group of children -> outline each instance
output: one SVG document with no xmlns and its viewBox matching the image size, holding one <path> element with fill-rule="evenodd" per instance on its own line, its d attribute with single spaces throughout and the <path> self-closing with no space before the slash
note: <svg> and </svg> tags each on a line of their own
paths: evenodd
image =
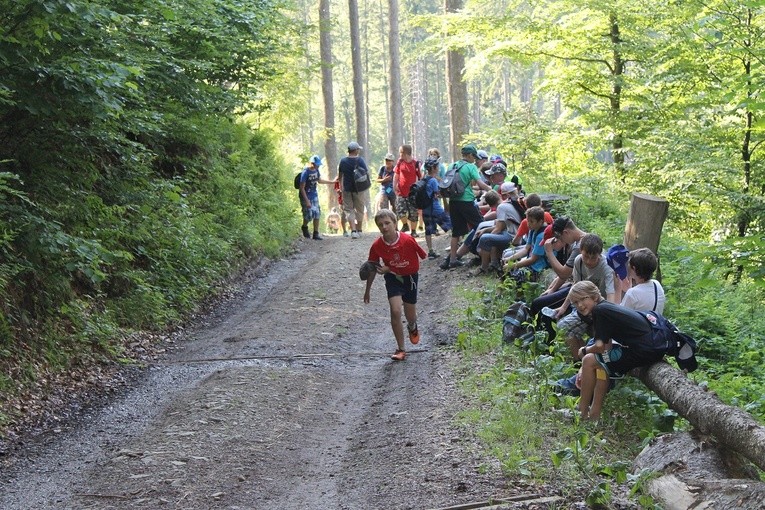
<svg viewBox="0 0 765 510">
<path fill-rule="evenodd" d="M 557 381 L 560 392 L 580 395 L 579 410 L 583 419 L 599 419 L 604 396 L 615 380 L 633 369 L 660 360 L 662 355 L 645 347 L 647 335 L 652 335 L 651 326 L 639 312 L 663 313 L 665 297 L 661 284 L 652 277 L 658 266 L 657 256 L 646 248 L 630 251 L 618 244 L 605 253 L 602 239 L 596 234 L 584 232 L 568 217 L 553 218 L 543 209 L 541 198 L 534 193 L 523 197 L 517 175 L 507 182 L 507 168 L 501 157 L 482 154 L 472 146 L 463 147 L 463 166 L 468 166 L 462 178 L 467 187 L 463 195 L 451 198 L 446 211 L 440 194 L 443 168 L 440 158 L 431 154 L 422 166 L 412 157 L 411 146 L 400 147 L 398 160 L 394 166 L 392 154 L 385 157 L 390 176 L 381 176 L 391 209 L 381 207 L 373 218 L 381 234 L 372 244 L 359 276 L 366 281 L 363 301 L 369 304 L 371 288 L 377 274 L 383 275 L 389 306 L 391 326 L 396 342 L 393 360 L 402 362 L 406 357 L 404 320 L 410 343 L 415 346 L 420 340 L 416 309 L 420 260 L 436 259 L 431 236 L 440 228 L 446 232 L 452 230 L 452 246 L 441 268 L 448 269 L 461 266 L 463 255 L 474 252 L 477 268 L 472 275 L 499 274 L 517 282 L 538 281 L 545 270 L 551 273 L 550 283 L 528 306 L 538 330 L 546 330 L 549 343 L 561 335 L 575 361 L 581 360 L 581 367 L 576 375 Z M 314 220 L 314 239 L 317 235 L 314 195 L 301 184 L 301 198 L 310 215 L 304 215 L 304 236 L 309 220 Z M 428 201 L 424 207 L 418 208 L 409 196 L 411 185 L 423 178 Z M 419 213 L 425 222 L 425 251 L 415 238 Z M 313 184 L 324 182 L 311 167 L 303 179 Z M 463 234 L 466 238 L 460 245 L 457 241 Z M 400 220 L 405 228 L 398 229 Z"/>
</svg>

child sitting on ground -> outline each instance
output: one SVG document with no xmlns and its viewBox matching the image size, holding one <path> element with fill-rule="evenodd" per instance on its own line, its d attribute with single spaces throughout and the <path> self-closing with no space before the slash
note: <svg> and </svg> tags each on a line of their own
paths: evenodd
<svg viewBox="0 0 765 510">
<path fill-rule="evenodd" d="M 383 274 L 390 308 L 391 326 L 398 346 L 391 358 L 396 361 L 403 361 L 406 357 L 404 346 L 404 335 L 402 319 L 402 305 L 411 344 L 417 344 L 420 339 L 417 323 L 416 307 L 418 284 L 418 274 L 420 259 L 424 259 L 428 256 L 413 237 L 406 233 L 397 232 L 397 215 L 388 209 L 381 209 L 374 217 L 375 222 L 382 235 L 374 241 L 369 251 L 368 262 L 376 266 L 375 270 L 368 272 L 363 300 L 364 304 L 370 302 L 370 289 L 377 273 Z"/>
<path fill-rule="evenodd" d="M 525 247 L 513 253 L 507 261 L 506 270 L 511 278 L 520 284 L 526 281 L 537 281 L 540 273 L 549 266 L 545 254 L 543 242 L 546 227 L 543 207 L 536 206 L 526 210 L 526 217 L 529 228 L 528 240 Z M 550 237 L 553 234 L 550 229 Z"/>
</svg>

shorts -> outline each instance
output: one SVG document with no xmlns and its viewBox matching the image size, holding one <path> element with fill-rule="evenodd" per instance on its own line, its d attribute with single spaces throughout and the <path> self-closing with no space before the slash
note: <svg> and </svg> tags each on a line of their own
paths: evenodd
<svg viewBox="0 0 765 510">
<path fill-rule="evenodd" d="M 321 212 L 319 200 L 318 196 L 314 197 L 309 197 L 311 204 L 310 208 L 306 207 L 305 203 L 301 200 L 301 207 L 304 221 L 309 221 L 320 218 Z"/>
<path fill-rule="evenodd" d="M 389 299 L 396 296 L 401 296 L 404 303 L 411 304 L 416 304 L 417 300 L 418 278 L 418 273 L 410 275 L 400 276 L 389 272 L 384 274 L 384 278 L 386 287 L 387 295 Z"/>
<path fill-rule="evenodd" d="M 414 222 L 418 221 L 418 211 L 416 207 L 408 200 L 408 197 L 397 196 L 395 205 L 396 213 L 399 219 L 402 220 L 406 219 L 410 221 Z"/>
<path fill-rule="evenodd" d="M 446 232 L 451 230 L 451 220 L 449 214 L 442 210 L 439 213 L 433 214 L 432 205 L 431 207 L 423 210 L 423 219 L 425 223 L 425 235 L 433 235 L 437 233 L 437 226 L 439 226 Z"/>
<path fill-rule="evenodd" d="M 583 339 L 587 336 L 591 336 L 591 332 L 589 330 L 589 325 L 583 321 L 576 310 L 575 310 L 558 320 L 558 330 L 564 333 L 565 338 L 573 337 L 576 338 Z"/>
<path fill-rule="evenodd" d="M 449 204 L 449 211 L 452 224 L 452 237 L 460 237 L 468 233 L 470 229 L 481 223 L 483 219 L 475 203 L 471 201 L 469 202 L 451 200 Z"/>
</svg>

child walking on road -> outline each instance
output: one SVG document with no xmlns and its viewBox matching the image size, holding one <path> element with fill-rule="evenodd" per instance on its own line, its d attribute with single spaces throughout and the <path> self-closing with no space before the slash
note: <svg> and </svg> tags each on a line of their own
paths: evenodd
<svg viewBox="0 0 765 510">
<path fill-rule="evenodd" d="M 397 231 L 397 215 L 388 209 L 381 209 L 374 217 L 375 222 L 382 235 L 374 241 L 369 251 L 368 261 L 361 267 L 360 276 L 367 281 L 363 299 L 364 303 L 370 303 L 370 289 L 377 273 L 384 275 L 390 310 L 391 326 L 398 346 L 391 358 L 396 361 L 403 361 L 406 357 L 404 346 L 404 333 L 402 319 L 402 309 L 407 322 L 409 339 L 412 344 L 417 344 L 420 338 L 418 333 L 416 308 L 418 284 L 418 274 L 420 259 L 425 259 L 427 254 L 411 235 Z"/>
</svg>

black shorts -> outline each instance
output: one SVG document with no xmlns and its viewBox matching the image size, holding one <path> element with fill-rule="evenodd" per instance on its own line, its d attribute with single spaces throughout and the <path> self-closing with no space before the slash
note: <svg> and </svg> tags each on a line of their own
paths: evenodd
<svg viewBox="0 0 765 510">
<path fill-rule="evenodd" d="M 401 296 L 404 303 L 411 304 L 416 304 L 417 300 L 418 277 L 418 273 L 411 275 L 403 276 L 399 276 L 389 272 L 384 274 L 387 294 L 388 298 L 396 296 Z"/>
<path fill-rule="evenodd" d="M 452 226 L 452 237 L 460 237 L 467 234 L 473 228 L 483 221 L 483 219 L 477 206 L 473 201 L 469 202 L 450 200 L 449 210 Z"/>
</svg>

